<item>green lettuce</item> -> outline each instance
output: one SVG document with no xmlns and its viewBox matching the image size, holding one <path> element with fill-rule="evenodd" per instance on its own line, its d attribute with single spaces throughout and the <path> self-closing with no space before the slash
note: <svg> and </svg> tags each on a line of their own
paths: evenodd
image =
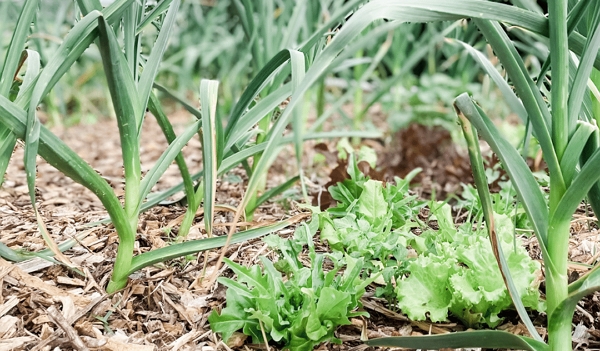
<svg viewBox="0 0 600 351">
<path fill-rule="evenodd" d="M 368 316 L 367 312 L 359 311 L 361 297 L 372 280 L 362 280 L 359 275 L 363 267 L 363 259 L 344 260 L 331 256 L 335 268 L 327 272 L 323 269 L 325 255 L 316 253 L 312 241 L 312 235 L 317 229 L 316 225 L 309 224 L 298 229 L 293 240 L 287 240 L 275 235 L 269 236 L 265 240 L 269 246 L 276 248 L 279 252 L 280 260 L 274 263 L 265 257 L 261 257 L 262 266 L 244 267 L 230 260 L 224 259 L 237 276 L 237 280 L 221 277 L 218 281 L 228 288 L 226 294 L 226 306 L 220 313 L 213 311 L 208 320 L 213 331 L 222 335 L 223 340 L 227 341 L 235 331 L 241 331 L 245 334 L 252 337 L 253 343 L 264 343 L 263 330 L 268 340 L 274 342 L 283 349 L 303 351 L 311 351 L 319 344 L 326 341 L 341 343 L 333 334 L 338 326 L 350 324 L 350 318 L 358 316 Z M 298 258 L 305 245 L 309 246 L 310 267 L 304 267 Z"/>
<path fill-rule="evenodd" d="M 495 327 L 503 320 L 499 313 L 512 307 L 512 302 L 495 259 L 489 239 L 485 230 L 473 230 L 468 226 L 453 228 L 449 205 L 445 205 L 433 210 L 439 223 L 439 232 L 428 231 L 421 236 L 420 240 L 425 239 L 426 245 L 420 244 L 421 249 L 427 246 L 428 250 L 421 250 L 419 257 L 410 264 L 408 276 L 398 282 L 396 289 L 399 307 L 412 319 L 423 320 L 428 316 L 434 322 L 446 320 L 450 313 L 470 327 L 479 327 L 484 325 Z M 515 243 L 514 228 L 511 219 L 505 215 L 496 215 L 496 228 L 516 286 L 525 306 L 540 311 L 544 311 L 544 303 L 540 300 L 539 288 L 541 268 L 539 263 L 531 259 L 523 246 L 519 242 Z"/>
<path fill-rule="evenodd" d="M 474 230 L 473 225 L 482 218 L 477 212 L 481 205 L 473 201 L 462 202 L 471 206 L 467 210 L 473 213 L 472 220 L 456 229 L 450 205 L 432 202 L 428 206 L 432 217 L 436 220 L 438 229 L 427 228 L 418 218 L 419 210 L 427 204 L 409 193 L 409 183 L 417 170 L 404 179 L 396 178 L 394 183 L 385 183 L 368 178 L 358 170 L 354 156 L 350 154 L 348 158 L 348 173 L 351 177 L 329 188 L 330 194 L 338 203 L 336 207 L 318 214 L 321 240 L 328 243 L 332 250 L 348 258 L 364 258 L 364 271 L 367 276 L 382 273 L 376 293 L 394 303 L 413 320 L 446 321 L 451 314 L 470 327 L 497 326 L 502 320 L 501 313 L 513 306 L 494 256 L 487 232 L 483 229 Z M 513 189 L 504 187 L 503 192 L 495 195 L 496 229 L 514 281 L 525 306 L 542 312 L 545 307 L 540 298 L 539 287 L 541 273 L 540 264 L 529 257 L 527 251 L 514 235 L 513 219 L 518 219 L 521 212 L 515 210 Z M 420 227 L 423 231 L 419 236 L 412 233 L 413 227 Z M 408 257 L 409 247 L 415 251 L 417 256 Z M 472 193 L 465 191 L 467 197 Z"/>
</svg>

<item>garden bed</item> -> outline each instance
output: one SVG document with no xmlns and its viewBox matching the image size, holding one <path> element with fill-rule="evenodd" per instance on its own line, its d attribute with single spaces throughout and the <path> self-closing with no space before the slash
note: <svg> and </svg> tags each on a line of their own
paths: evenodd
<svg viewBox="0 0 600 351">
<path fill-rule="evenodd" d="M 254 344 L 241 334 L 235 334 L 227 347 L 209 327 L 208 317 L 213 310 L 224 308 L 226 288 L 201 277 L 212 275 L 220 251 L 216 250 L 144 269 L 134 275 L 125 290 L 109 296 L 104 291 L 116 252 L 117 235 L 110 224 L 90 225 L 107 217 L 102 205 L 88 190 L 66 178 L 45 162 L 39 161 L 37 181 L 39 208 L 49 231 L 58 243 L 86 232 L 77 246 L 65 253 L 83 271 L 83 276 L 59 265 L 52 265 L 41 259 L 15 264 L 0 259 L 0 280 L 3 284 L 0 309 L 0 350 L 23 349 L 79 349 L 132 350 L 214 350 L 218 349 L 263 350 L 267 346 Z M 392 161 L 385 168 L 393 175 L 404 176 L 407 165 L 432 166 L 422 172 L 421 185 L 413 189 L 427 200 L 434 189 L 445 196 L 460 189 L 460 182 L 471 182 L 466 154 L 448 142 L 444 133 L 432 133 L 430 128 L 411 127 L 412 140 L 425 140 L 412 150 L 398 138 L 393 139 L 390 148 L 369 142 L 383 159 Z M 369 286 L 361 301 L 370 318 L 351 318 L 352 324 L 338 329 L 335 335 L 344 342 L 339 346 L 327 342 L 318 347 L 322 350 L 367 350 L 360 338 L 447 333 L 466 329 L 458 320 L 436 323 L 411 321 L 401 311 L 391 310 L 385 300 L 374 297 L 374 286 Z M 0 195 L 0 227 L 2 242 L 13 248 L 40 249 L 44 247 L 29 200 L 22 162 L 22 146 L 17 146 Z M 103 121 L 93 125 L 82 125 L 55 132 L 106 178 L 117 192 L 122 191 L 121 176 L 119 138 L 114 121 Z M 571 273 L 576 278 L 597 262 L 598 234 L 592 212 L 582 208 L 573 221 L 570 245 Z M 163 247 L 169 243 L 169 227 L 174 234 L 185 210 L 177 205 L 154 207 L 140 217 L 137 252 Z M 600 347 L 600 322 L 599 293 L 580 302 L 575 317 L 575 339 L 581 350 Z M 246 226 L 258 226 L 299 215 L 308 220 L 310 216 L 291 193 L 288 197 L 264 204 Z M 229 247 L 225 256 L 245 266 L 257 265 L 261 255 L 273 258 L 273 251 L 260 239 Z M 159 129 L 151 117 L 144 126 L 142 147 L 143 169 L 152 165 L 166 145 Z M 244 190 L 243 172 L 233 170 L 219 181 L 216 204 L 236 206 Z M 291 176 L 295 167 L 290 150 L 285 150 L 270 172 L 268 187 L 280 183 Z M 326 157 L 327 161 L 318 168 L 309 169 L 310 189 L 313 193 L 323 192 L 331 171 L 336 167 L 336 159 Z M 507 313 L 505 322 L 498 328 L 522 335 L 528 334 L 515 313 Z M 223 235 L 234 215 L 223 206 L 215 218 L 215 234 Z M 184 150 L 188 164 L 193 171 L 202 166 L 198 156 L 199 142 L 193 140 Z M 176 184 L 180 178 L 174 166 L 157 185 L 156 191 Z M 307 167 L 314 150 L 334 149 L 334 142 L 317 146 L 305 143 Z M 199 212 L 189 238 L 204 238 L 202 216 Z M 532 258 L 540 259 L 534 237 L 524 243 Z M 176 129 L 188 121 L 184 113 L 172 117 Z M 220 276 L 233 277 L 232 272 L 224 264 L 219 271 Z M 289 238 L 295 228 L 289 227 L 276 234 Z M 534 315 L 534 322 L 545 325 L 545 314 Z M 317 240 L 315 249 L 321 253 L 330 249 Z M 419 139 L 420 132 L 429 137 Z M 299 260 L 309 261 L 305 254 Z"/>
</svg>

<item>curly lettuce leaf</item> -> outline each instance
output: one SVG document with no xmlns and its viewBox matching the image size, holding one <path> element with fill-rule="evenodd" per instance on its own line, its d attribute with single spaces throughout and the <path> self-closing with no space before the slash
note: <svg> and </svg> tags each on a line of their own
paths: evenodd
<svg viewBox="0 0 600 351">
<path fill-rule="evenodd" d="M 409 317 L 421 320 L 426 318 L 425 311 L 433 321 L 447 319 L 441 314 L 448 303 L 446 311 L 461 319 L 468 327 L 478 327 L 484 325 L 495 328 L 502 320 L 499 313 L 512 307 L 512 302 L 495 259 L 489 239 L 484 230 L 474 230 L 469 226 L 463 226 L 457 229 L 449 225 L 449 212 L 443 206 L 436 209 L 435 214 L 441 230 L 426 233 L 419 239 L 429 241 L 429 246 L 421 245 L 424 249 L 420 251 L 421 256 L 409 267 L 410 276 L 399 283 L 397 288 L 398 298 L 403 300 L 400 306 Z M 540 311 L 544 311 L 544 303 L 540 300 L 539 285 L 540 264 L 530 258 L 522 244 L 515 245 L 514 228 L 510 217 L 503 215 L 496 215 L 496 227 L 513 279 L 525 306 Z M 443 288 L 453 298 L 449 301 L 434 297 Z M 426 299 L 431 299 L 429 307 L 423 307 Z M 434 262 L 444 262 L 445 264 L 432 265 Z"/>
<path fill-rule="evenodd" d="M 476 242 L 469 246 L 463 245 L 457 247 L 459 261 L 465 265 L 449 279 L 454 293 L 454 300 L 450 311 L 469 326 L 475 326 L 484 322 L 492 328 L 500 323 L 502 319 L 497 315 L 511 305 L 511 301 L 493 254 L 489 240 L 485 239 Z"/>
<path fill-rule="evenodd" d="M 434 322 L 446 321 L 452 300 L 452 294 L 448 287 L 448 281 L 450 276 L 454 273 L 455 267 L 455 261 L 451 260 L 441 261 L 434 257 L 422 256 L 411 263 L 408 268 L 410 272 L 409 277 L 397 283 L 398 305 L 403 312 L 410 318 L 414 320 L 424 320 L 428 317 Z"/>
</svg>

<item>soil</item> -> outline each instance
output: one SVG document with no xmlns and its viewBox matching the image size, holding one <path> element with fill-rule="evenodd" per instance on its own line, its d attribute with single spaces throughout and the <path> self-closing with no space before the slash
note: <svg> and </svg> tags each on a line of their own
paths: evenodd
<svg viewBox="0 0 600 351">
<path fill-rule="evenodd" d="M 224 307 L 225 287 L 209 284 L 203 277 L 203 262 L 207 260 L 206 275 L 210 276 L 217 268 L 220 275 L 232 276 L 226 265 L 218 269 L 215 265 L 219 250 L 198 254 L 195 260 L 176 260 L 144 269 L 132 276 L 127 288 L 113 295 L 106 295 L 105 290 L 119 240 L 111 224 L 95 224 L 108 216 L 100 202 L 91 192 L 62 175 L 40 158 L 38 163 L 37 196 L 40 213 L 50 234 L 58 243 L 81 235 L 80 244 L 65 252 L 66 257 L 83 271 L 81 275 L 67 268 L 37 258 L 29 262 L 13 263 L 0 259 L 0 350 L 68 350 L 72 349 L 127 350 L 251 350 L 268 349 L 263 345 L 253 345 L 240 334 L 229 346 L 210 330 L 207 319 L 212 310 Z M 459 191 L 461 182 L 472 182 L 466 153 L 455 146 L 445 131 L 429 127 L 413 126 L 393 137 L 391 144 L 363 141 L 378 152 L 381 165 L 370 176 L 382 179 L 405 175 L 417 166 L 425 170 L 415 179 L 415 192 L 427 199 L 434 193 L 441 198 Z M 370 338 L 389 336 L 445 333 L 465 329 L 457 320 L 442 324 L 411 321 L 401 313 L 389 310 L 387 304 L 368 292 L 362 302 L 372 318 L 352 320 L 352 325 L 340 328 L 336 335 L 343 341 L 343 345 L 323 344 L 318 350 L 367 350 L 360 335 Z M 0 240 L 12 248 L 39 250 L 44 248 L 29 199 L 22 160 L 23 149 L 20 144 L 15 150 L 0 195 Z M 118 131 L 114 122 L 109 120 L 92 125 L 82 125 L 54 132 L 105 177 L 118 195 L 123 193 L 122 171 Z M 167 245 L 176 231 L 185 209 L 175 204 L 168 206 L 156 206 L 141 216 L 138 230 L 137 253 Z M 582 208 L 573 221 L 570 249 L 572 278 L 583 273 L 596 263 L 600 254 L 596 221 L 592 213 Z M 326 196 L 326 186 L 345 174 L 333 152 L 334 142 L 305 144 L 304 163 L 312 194 Z M 599 295 L 595 294 L 579 303 L 574 322 L 577 327 L 574 340 L 580 349 L 600 348 L 600 314 Z M 301 198 L 299 189 L 295 189 L 297 194 L 261 205 L 249 226 L 258 226 L 305 213 L 296 200 Z M 143 126 L 142 163 L 144 172 L 151 167 L 167 144 L 153 118 L 149 117 Z M 218 182 L 217 203 L 236 207 L 243 193 L 246 180 L 242 169 L 235 169 Z M 257 264 L 259 256 L 272 254 L 261 240 L 229 246 L 226 256 L 245 265 Z M 293 151 L 285 149 L 269 173 L 267 188 L 281 183 L 295 174 Z M 201 169 L 200 144 L 195 137 L 183 151 L 192 173 Z M 172 166 L 153 191 L 165 189 L 178 183 L 180 178 L 176 167 Z M 507 314 L 506 323 L 499 328 L 525 335 L 527 331 L 515 315 Z M 216 234 L 221 235 L 233 219 L 230 212 L 217 212 L 215 219 Z M 189 237 L 193 239 L 204 238 L 203 215 L 199 212 Z M 176 113 L 171 118 L 177 132 L 190 121 L 185 113 Z M 525 241 L 533 258 L 540 259 L 534 238 Z M 324 154 L 327 162 L 313 165 L 314 153 Z M 295 228 L 281 230 L 278 235 L 289 236 Z M 536 323 L 545 324 L 544 314 L 536 316 Z M 326 207 L 328 201 L 322 197 L 320 204 Z"/>
</svg>

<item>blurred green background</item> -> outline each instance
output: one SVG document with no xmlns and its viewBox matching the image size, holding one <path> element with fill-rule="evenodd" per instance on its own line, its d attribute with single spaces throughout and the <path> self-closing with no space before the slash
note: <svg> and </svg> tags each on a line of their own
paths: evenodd
<svg viewBox="0 0 600 351">
<path fill-rule="evenodd" d="M 342 60 L 306 100 L 309 120 L 319 121 L 318 116 L 337 114 L 334 124 L 352 126 L 359 129 L 370 128 L 373 124 L 373 107 L 384 119 L 392 132 L 414 122 L 430 125 L 440 125 L 451 130 L 455 129 L 455 115 L 451 105 L 452 99 L 466 90 L 484 104 L 484 108 L 494 117 L 505 117 L 509 114 L 494 87 L 462 48 L 449 42 L 446 38 L 460 39 L 485 52 L 486 48 L 479 31 L 467 21 L 424 24 L 374 23 L 354 42 L 359 49 L 354 56 Z M 329 15 L 344 5 L 345 1 L 333 0 L 277 0 L 254 2 L 235 0 L 183 1 L 157 82 L 191 101 L 198 101 L 198 86 L 201 78 L 220 80 L 219 112 L 225 116 L 251 79 L 269 59 L 282 49 L 297 47 L 327 20 Z M 69 126 L 81 123 L 90 124 L 113 115 L 98 50 L 93 44 L 61 80 L 44 101 L 41 117 L 46 124 Z M 41 54 L 42 68 L 56 50 L 64 37 L 80 16 L 74 1 L 47 0 L 42 2 L 38 17 L 32 27 L 29 45 Z M 0 3 L 2 46 L 7 47 L 14 24 L 22 1 L 4 1 Z M 534 75 L 540 66 L 536 48 L 524 42 L 521 46 Z M 142 47 L 152 45 L 154 38 L 152 30 L 147 30 Z M 528 38 L 515 33 L 516 41 Z M 325 36 L 322 40 L 323 47 L 330 38 Z M 302 20 L 301 26 L 290 25 Z M 337 31 L 339 27 L 330 29 L 330 33 Z"/>
</svg>

